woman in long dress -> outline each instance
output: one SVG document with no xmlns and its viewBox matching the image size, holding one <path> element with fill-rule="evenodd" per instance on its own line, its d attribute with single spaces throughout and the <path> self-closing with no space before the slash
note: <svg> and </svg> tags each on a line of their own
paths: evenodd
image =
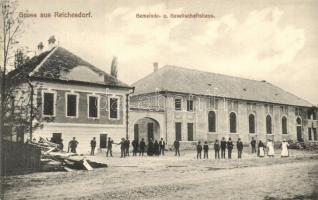
<svg viewBox="0 0 318 200">
<path fill-rule="evenodd" d="M 286 142 L 285 138 L 282 143 L 282 146 L 281 157 L 288 157 L 289 156 L 289 152 L 288 147 L 289 146 L 288 142 Z"/>
<path fill-rule="evenodd" d="M 268 151 L 267 155 L 270 157 L 274 157 L 275 152 L 274 151 L 274 145 L 272 141 L 270 139 L 267 143 L 267 145 L 266 145 L 268 149 Z"/>
<path fill-rule="evenodd" d="M 264 157 L 265 155 L 264 146 L 265 148 L 265 146 L 261 140 L 260 140 L 258 144 L 258 156 L 260 157 Z"/>
</svg>

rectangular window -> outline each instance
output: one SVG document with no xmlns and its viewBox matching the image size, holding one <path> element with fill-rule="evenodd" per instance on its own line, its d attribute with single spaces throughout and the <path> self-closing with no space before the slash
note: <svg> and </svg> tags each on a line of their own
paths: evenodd
<svg viewBox="0 0 318 200">
<path fill-rule="evenodd" d="M 89 96 L 88 99 L 88 110 L 89 118 L 98 118 L 98 97 L 94 96 Z"/>
<path fill-rule="evenodd" d="M 176 140 L 179 141 L 181 141 L 181 137 L 182 139 L 181 134 L 181 123 L 180 122 L 176 122 L 175 125 Z"/>
<path fill-rule="evenodd" d="M 181 111 L 182 104 L 182 100 L 180 99 L 175 99 L 175 110 L 177 111 Z"/>
<path fill-rule="evenodd" d="M 187 100 L 187 111 L 188 111 L 192 112 L 193 110 L 193 100 Z"/>
<path fill-rule="evenodd" d="M 188 134 L 188 141 L 193 141 L 193 123 L 189 123 L 187 124 Z"/>
<path fill-rule="evenodd" d="M 119 115 L 118 117 L 118 98 L 110 98 L 109 104 L 110 108 L 109 111 L 110 109 L 110 118 L 113 119 L 118 119 Z"/>
<path fill-rule="evenodd" d="M 49 116 L 53 116 L 55 114 L 54 111 L 54 93 L 46 93 L 46 91 L 43 95 L 43 114 Z"/>
<path fill-rule="evenodd" d="M 311 128 L 308 128 L 308 140 L 311 141 L 312 139 L 312 137 Z"/>
<path fill-rule="evenodd" d="M 78 96 L 77 94 L 68 94 L 66 95 L 67 101 L 66 106 L 67 104 L 67 117 L 77 117 L 77 112 L 78 114 L 77 110 Z"/>
<path fill-rule="evenodd" d="M 315 128 L 311 129 L 313 130 L 313 135 L 314 141 L 317 141 L 318 140 L 317 135 L 317 129 Z"/>
</svg>

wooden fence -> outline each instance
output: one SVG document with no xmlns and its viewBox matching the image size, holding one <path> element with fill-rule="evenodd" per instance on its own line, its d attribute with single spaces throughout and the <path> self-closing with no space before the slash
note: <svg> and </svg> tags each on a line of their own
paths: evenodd
<svg viewBox="0 0 318 200">
<path fill-rule="evenodd" d="M 29 144 L 27 144 L 15 142 L 4 141 L 3 146 L 3 150 L 4 158 L 3 163 L 1 163 L 3 166 L 3 172 L 5 176 L 7 175 L 11 175 L 22 174 L 37 171 L 40 169 L 40 164 L 41 150 L 38 148 Z"/>
</svg>

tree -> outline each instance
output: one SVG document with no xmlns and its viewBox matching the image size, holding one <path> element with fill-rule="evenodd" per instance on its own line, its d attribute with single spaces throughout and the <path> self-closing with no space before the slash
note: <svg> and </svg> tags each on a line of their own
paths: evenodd
<svg viewBox="0 0 318 200">
<path fill-rule="evenodd" d="M 17 50 L 16 50 L 15 54 L 14 63 L 14 67 L 15 69 L 21 67 L 22 65 L 23 64 L 29 60 L 30 58 L 24 53 L 23 49 L 19 49 Z"/>
<path fill-rule="evenodd" d="M 0 22 L 1 26 L 0 41 L 0 48 L 1 52 L 0 56 L 3 62 L 0 65 L 0 78 L 1 82 L 0 87 L 0 140 L 0 146 L 3 147 L 3 139 L 4 127 L 5 105 L 5 101 L 7 97 L 6 92 L 6 75 L 8 71 L 9 61 L 12 57 L 11 58 L 13 48 L 16 43 L 17 45 L 17 38 L 21 29 L 22 24 L 22 20 L 18 16 L 16 11 L 18 2 L 13 0 L 0 0 Z M 3 158 L 3 152 L 1 147 L 0 150 L 0 160 L 2 164 Z M 0 165 L 0 173 L 3 173 L 2 165 Z"/>
<path fill-rule="evenodd" d="M 117 67 L 117 57 L 114 56 L 112 60 L 111 67 L 111 76 L 118 78 L 117 77 L 118 70 Z"/>
</svg>

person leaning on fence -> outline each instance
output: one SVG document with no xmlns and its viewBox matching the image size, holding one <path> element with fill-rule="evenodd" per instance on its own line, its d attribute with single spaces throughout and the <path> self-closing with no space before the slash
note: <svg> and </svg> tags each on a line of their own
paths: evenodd
<svg viewBox="0 0 318 200">
<path fill-rule="evenodd" d="M 177 140 L 175 140 L 174 145 L 175 152 L 175 156 L 178 156 L 176 155 L 180 156 L 180 151 L 179 150 L 180 146 L 180 142 Z"/>
<path fill-rule="evenodd" d="M 206 140 L 203 146 L 204 154 L 204 160 L 205 158 L 208 159 L 208 153 L 209 147 L 207 142 Z"/>
<path fill-rule="evenodd" d="M 107 147 L 107 148 L 106 156 L 107 158 L 109 153 L 112 158 L 112 144 L 115 142 L 109 137 L 108 136 Z"/>
<path fill-rule="evenodd" d="M 220 145 L 218 140 L 215 140 L 214 147 L 215 155 L 215 159 L 219 159 L 220 157 L 220 152 L 219 154 L 220 150 Z"/>
<path fill-rule="evenodd" d="M 221 158 L 225 159 L 225 152 L 227 144 L 227 142 L 226 142 L 224 137 L 222 137 L 221 144 Z"/>
<path fill-rule="evenodd" d="M 143 137 L 140 142 L 140 147 L 139 156 L 143 156 L 145 151 L 145 147 L 146 145 Z"/>
<path fill-rule="evenodd" d="M 240 138 L 239 137 L 237 143 L 238 157 L 239 159 L 242 158 L 243 144 Z"/>
<path fill-rule="evenodd" d="M 94 155 L 94 153 L 96 146 L 96 139 L 94 136 L 90 143 L 91 147 L 91 151 L 90 155 Z"/>
</svg>

